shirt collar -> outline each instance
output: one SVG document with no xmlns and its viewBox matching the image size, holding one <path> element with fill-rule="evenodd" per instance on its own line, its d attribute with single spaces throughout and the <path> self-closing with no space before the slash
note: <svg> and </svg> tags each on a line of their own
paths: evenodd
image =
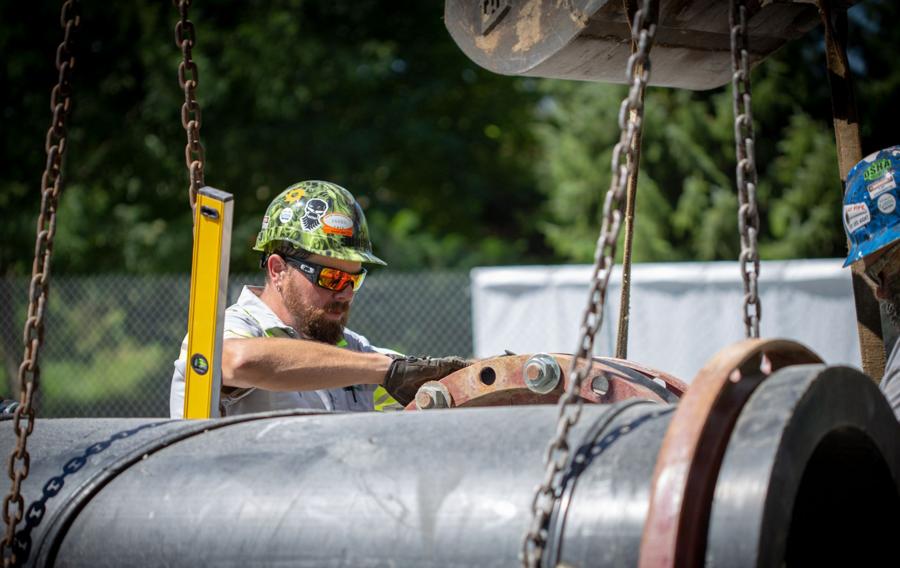
<svg viewBox="0 0 900 568">
<path fill-rule="evenodd" d="M 263 288 L 258 286 L 244 286 L 236 304 L 243 308 L 254 317 L 265 330 L 275 328 L 279 328 L 285 330 L 291 335 L 295 337 L 299 337 L 299 333 L 290 326 L 284 323 L 259 296 L 262 292 Z"/>
</svg>

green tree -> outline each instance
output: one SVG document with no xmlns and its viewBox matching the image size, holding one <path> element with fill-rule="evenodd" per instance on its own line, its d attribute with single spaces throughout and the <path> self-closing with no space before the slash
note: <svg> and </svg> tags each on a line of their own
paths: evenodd
<svg viewBox="0 0 900 568">
<path fill-rule="evenodd" d="M 831 105 L 820 32 L 787 46 L 753 71 L 753 98 L 761 223 L 760 247 L 764 258 L 823 257 L 841 256 L 846 251 L 839 217 L 841 190 L 831 123 Z M 641 161 L 634 257 L 638 261 L 735 259 L 739 249 L 730 85 L 707 93 L 654 88 L 648 89 Z M 618 139 L 617 114 L 625 87 L 556 81 L 541 85 L 544 98 L 533 126 L 545 160 L 536 168 L 538 182 L 548 204 L 541 228 L 557 255 L 570 261 L 591 262 L 603 198 L 608 187 L 611 149 Z M 900 41 L 900 32 L 891 24 L 898 11 L 894 3 L 874 1 L 852 8 L 851 60 L 857 77 L 865 152 L 896 143 L 897 120 L 890 112 L 892 86 L 900 80 L 900 69 L 890 65 L 887 47 Z"/>
<path fill-rule="evenodd" d="M 442 24 L 439 5 L 424 3 L 400 4 L 371 0 L 248 2 L 219 0 L 193 4 L 190 14 L 198 29 L 194 55 L 200 70 L 201 137 L 207 152 L 206 182 L 237 195 L 232 257 L 234 271 L 255 269 L 255 258 L 248 253 L 267 203 L 280 190 L 298 179 L 331 178 L 352 190 L 367 205 L 377 250 L 395 267 L 465 266 L 536 259 L 547 252 L 527 213 L 540 202 L 528 167 L 536 153 L 527 118 L 537 97 L 529 81 L 494 75 L 476 67 L 456 48 Z M 57 272 L 186 272 L 190 262 L 191 234 L 183 156 L 185 137 L 178 117 L 183 96 L 174 77 L 180 56 L 171 36 L 177 13 L 168 3 L 120 5 L 84 0 L 66 175 L 68 182 L 61 202 L 54 265 Z M 0 9 L 0 49 L 6 54 L 0 102 L 4 118 L 0 202 L 9 221 L 0 227 L 0 274 L 22 274 L 30 271 L 38 197 L 49 89 L 55 79 L 53 55 L 61 36 L 53 3 L 4 3 Z"/>
</svg>

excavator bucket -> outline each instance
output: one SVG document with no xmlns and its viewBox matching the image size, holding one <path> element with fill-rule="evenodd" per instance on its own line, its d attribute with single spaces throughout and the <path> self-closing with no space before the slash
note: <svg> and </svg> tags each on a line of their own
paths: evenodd
<svg viewBox="0 0 900 568">
<path fill-rule="evenodd" d="M 500 74 L 624 83 L 626 79 L 626 64 L 631 51 L 629 22 L 641 0 L 445 0 L 445 24 L 454 40 L 466 55 L 480 66 Z M 659 0 L 659 17 L 652 57 L 651 85 L 701 90 L 722 86 L 731 80 L 731 51 L 729 23 L 729 2 L 724 0 Z M 752 65 L 761 61 L 791 40 L 799 38 L 821 22 L 815 0 L 757 0 L 748 2 L 749 47 Z M 854 4 L 854 0 L 829 0 L 844 7 Z"/>
</svg>

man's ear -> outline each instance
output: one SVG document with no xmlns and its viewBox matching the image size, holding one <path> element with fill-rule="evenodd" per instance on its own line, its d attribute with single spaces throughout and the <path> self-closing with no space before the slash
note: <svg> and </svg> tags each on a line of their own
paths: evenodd
<svg viewBox="0 0 900 568">
<path fill-rule="evenodd" d="M 277 254 L 270 254 L 266 261 L 266 273 L 268 280 L 277 283 L 282 276 L 282 274 L 287 268 L 287 264 L 281 256 Z"/>
</svg>

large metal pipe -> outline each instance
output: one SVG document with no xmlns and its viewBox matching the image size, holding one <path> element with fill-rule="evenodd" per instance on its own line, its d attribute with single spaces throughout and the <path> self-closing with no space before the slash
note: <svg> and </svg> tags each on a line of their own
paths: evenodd
<svg viewBox="0 0 900 568">
<path fill-rule="evenodd" d="M 200 422 L 129 420 L 40 420 L 29 443 L 33 463 L 23 491 L 31 506 L 19 536 L 31 566 L 177 566 L 220 565 L 376 566 L 516 566 L 535 486 L 543 474 L 542 456 L 558 413 L 552 405 L 438 410 L 387 414 L 342 414 L 274 413 Z M 855 465 L 880 480 L 875 489 L 894 516 L 900 461 L 896 446 L 900 430 L 883 398 L 869 379 L 855 371 L 839 368 L 807 378 L 808 387 L 767 394 L 783 370 L 761 384 L 746 408 L 768 425 L 762 443 L 742 433 L 742 415 L 726 453 L 715 494 L 708 550 L 710 555 L 733 546 L 727 565 L 749 565 L 774 553 L 789 558 L 762 538 L 750 552 L 731 545 L 749 530 L 733 521 L 719 521 L 727 487 L 763 487 L 766 503 L 783 498 L 790 504 L 810 491 L 804 483 L 781 484 L 771 468 L 728 465 L 734 463 L 788 463 L 805 478 L 831 480 L 821 469 L 831 462 L 818 460 L 819 440 L 830 440 L 829 456 L 869 454 Z M 656 458 L 676 406 L 635 399 L 610 405 L 587 405 L 572 437 L 575 458 L 565 472 L 563 490 L 549 527 L 546 565 L 635 565 L 638 561 Z M 816 414 L 801 401 L 823 381 L 847 384 L 829 403 L 842 410 Z M 792 534 L 791 517 L 747 512 L 752 519 L 764 519 L 763 532 Z M 856 522 L 836 511 L 816 510 L 816 523 L 844 527 Z M 9 421 L 0 423 L 0 451 L 9 451 L 13 439 Z M 855 436 L 842 436 L 849 414 L 856 416 Z M 797 437 L 808 421 L 815 428 L 815 438 Z M 846 495 L 867 494 L 858 484 L 841 488 Z M 878 546 L 863 534 L 856 546 Z"/>
<path fill-rule="evenodd" d="M 83 467 L 69 478 L 60 494 L 46 499 L 47 515 L 30 533 L 34 540 L 30 557 L 39 566 L 153 565 L 180 566 L 284 563 L 303 566 L 514 566 L 533 494 L 543 469 L 541 457 L 557 411 L 551 406 L 440 410 L 415 413 L 275 416 L 237 422 L 211 430 L 178 422 L 145 423 L 102 421 L 98 427 L 85 420 L 45 420 L 35 430 L 27 498 L 33 501 L 46 481 L 66 474 L 66 464 L 102 442 Z M 592 513 L 590 508 L 571 508 L 566 516 L 566 532 L 586 525 L 607 536 L 606 542 L 627 539 L 616 548 L 636 550 L 655 453 L 672 407 L 636 400 L 612 405 L 586 406 L 573 440 L 600 424 L 592 435 L 605 440 L 606 452 L 594 459 L 588 471 L 606 485 L 591 490 L 636 518 L 624 535 L 618 514 L 587 520 L 578 512 Z M 179 436 L 177 443 L 154 444 L 153 436 Z M 65 443 L 49 442 L 59 433 L 67 433 Z M 583 475 L 578 489 L 596 484 Z M 604 435 L 617 432 L 614 444 Z M 117 470 L 115 475 L 103 476 L 106 469 Z M 590 547 L 600 553 L 600 542 Z"/>
<path fill-rule="evenodd" d="M 895 540 L 900 533 L 900 501 L 897 465 L 900 461 L 900 440 L 896 421 L 884 414 L 887 407 L 866 376 L 847 368 L 806 365 L 785 368 L 764 382 L 744 407 L 733 431 L 720 470 L 711 509 L 706 565 L 723 567 L 796 565 L 813 566 L 864 566 L 891 565 L 897 562 Z"/>
</svg>

